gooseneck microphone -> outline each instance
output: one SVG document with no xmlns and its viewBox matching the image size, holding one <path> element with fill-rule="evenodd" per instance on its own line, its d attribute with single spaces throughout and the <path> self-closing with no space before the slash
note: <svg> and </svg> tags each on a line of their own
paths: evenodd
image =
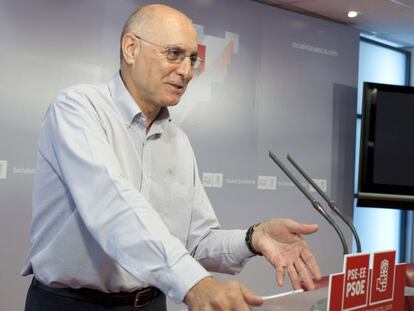
<svg viewBox="0 0 414 311">
<path fill-rule="evenodd" d="M 269 149 L 269 156 L 280 168 L 289 178 L 295 185 L 305 196 L 309 200 L 312 205 L 331 225 L 337 233 L 341 241 L 343 247 L 343 251 L 344 255 L 349 253 L 348 249 L 343 233 L 335 222 L 330 216 L 324 209 L 320 203 L 309 193 L 291 173 L 277 157 Z"/>
<path fill-rule="evenodd" d="M 357 253 L 361 253 L 361 245 L 359 236 L 352 222 L 337 206 L 336 202 L 327 196 L 327 195 L 313 180 L 303 169 L 288 153 L 287 158 L 291 163 L 301 174 L 312 186 L 320 195 L 326 202 L 331 209 L 346 223 L 352 232 L 354 236 L 356 243 L 357 249 Z"/>
</svg>

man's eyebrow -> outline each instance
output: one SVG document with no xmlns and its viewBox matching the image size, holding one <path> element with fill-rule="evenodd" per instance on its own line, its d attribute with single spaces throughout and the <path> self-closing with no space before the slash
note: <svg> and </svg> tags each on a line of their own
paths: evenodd
<svg viewBox="0 0 414 311">
<path fill-rule="evenodd" d="M 164 47 L 168 48 L 173 49 L 185 50 L 181 45 L 177 44 L 169 44 Z"/>
<path fill-rule="evenodd" d="M 165 47 L 165 49 L 175 49 L 185 52 L 185 49 L 181 46 L 177 44 L 170 44 Z M 191 56 L 198 56 L 198 50 L 193 50 L 190 55 Z"/>
</svg>

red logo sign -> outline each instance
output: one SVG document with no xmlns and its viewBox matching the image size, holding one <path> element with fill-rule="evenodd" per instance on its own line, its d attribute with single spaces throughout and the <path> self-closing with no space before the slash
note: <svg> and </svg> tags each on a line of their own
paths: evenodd
<svg viewBox="0 0 414 311">
<path fill-rule="evenodd" d="M 336 274 L 330 276 L 328 300 L 328 311 L 371 311 L 376 310 L 399 311 L 403 310 L 406 264 L 395 264 L 395 251 L 388 252 L 378 252 L 373 254 L 372 261 L 372 269 L 370 269 L 370 254 L 364 254 L 346 255 L 344 262 L 344 272 Z"/>
<path fill-rule="evenodd" d="M 373 270 L 371 282 L 371 288 L 370 305 L 393 300 L 394 289 L 395 261 L 395 252 L 382 252 L 380 253 L 375 253 L 373 261 Z"/>
<path fill-rule="evenodd" d="M 353 309 L 357 307 L 363 307 L 368 304 L 369 262 L 370 257 L 369 254 L 363 254 L 361 255 L 350 255 L 345 258 L 345 274 L 343 300 L 343 310 Z"/>
</svg>

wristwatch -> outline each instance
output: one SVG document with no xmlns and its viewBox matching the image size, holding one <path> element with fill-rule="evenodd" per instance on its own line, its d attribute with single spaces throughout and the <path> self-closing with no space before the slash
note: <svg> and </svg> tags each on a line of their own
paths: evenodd
<svg viewBox="0 0 414 311">
<path fill-rule="evenodd" d="M 246 233 L 245 239 L 246 245 L 251 252 L 256 255 L 263 256 L 262 253 L 261 253 L 256 250 L 255 249 L 252 244 L 252 240 L 253 234 L 255 230 L 260 224 L 260 223 L 253 225 L 250 227 L 248 229 Z"/>
</svg>

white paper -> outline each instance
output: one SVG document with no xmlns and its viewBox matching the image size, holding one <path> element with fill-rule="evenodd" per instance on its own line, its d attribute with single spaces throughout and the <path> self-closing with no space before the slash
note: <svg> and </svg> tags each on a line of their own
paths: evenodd
<svg viewBox="0 0 414 311">
<path fill-rule="evenodd" d="M 303 292 L 305 290 L 301 289 L 298 289 L 298 290 L 286 292 L 274 295 L 267 296 L 263 296 L 262 298 L 264 302 L 265 301 L 272 300 L 272 299 L 281 297 L 294 294 Z"/>
<path fill-rule="evenodd" d="M 283 311 L 287 310 L 292 311 L 309 311 L 313 310 L 316 311 L 321 309 L 315 308 L 318 304 L 324 305 L 322 302 L 327 299 L 328 289 L 329 288 L 325 287 L 317 290 L 304 292 L 290 292 L 286 295 L 275 295 L 275 298 L 270 298 L 265 301 L 262 306 L 253 309 L 255 310 L 266 311 Z"/>
</svg>

